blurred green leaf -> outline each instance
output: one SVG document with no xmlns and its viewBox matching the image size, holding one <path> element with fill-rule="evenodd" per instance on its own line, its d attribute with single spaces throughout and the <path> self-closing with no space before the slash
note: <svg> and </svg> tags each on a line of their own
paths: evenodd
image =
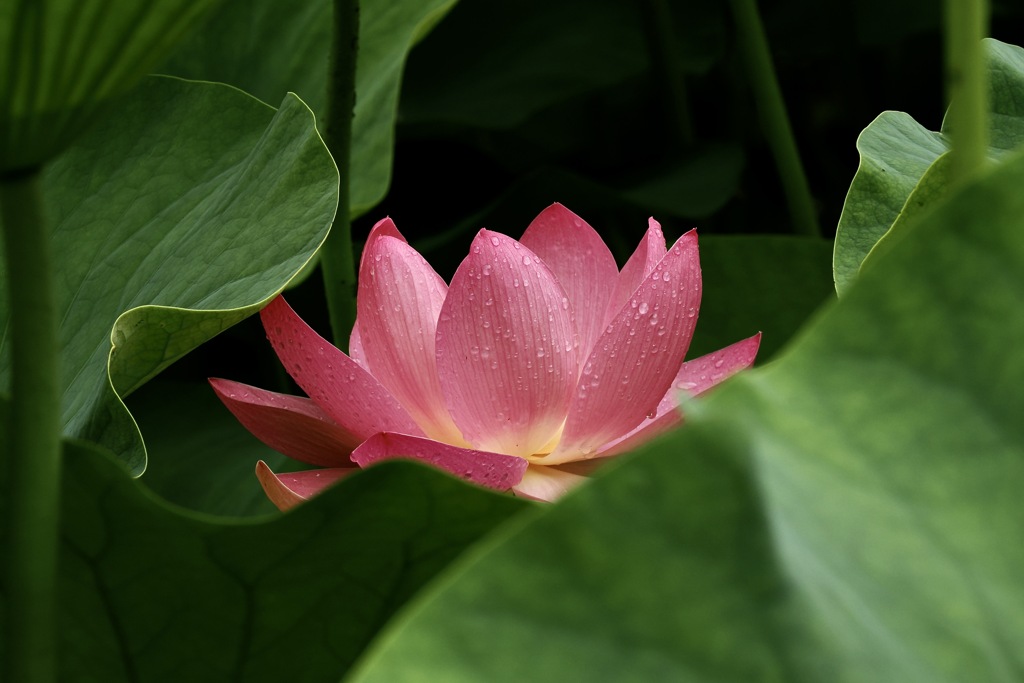
<svg viewBox="0 0 1024 683">
<path fill-rule="evenodd" d="M 98 119 L 103 110 L 138 81 L 188 33 L 218 0 L 13 0 L 0 3 L 0 172 L 41 165 L 63 151 L 72 141 Z"/>
<path fill-rule="evenodd" d="M 469 555 L 385 631 L 356 670 L 353 681 L 683 681 L 903 681 L 908 682 L 1017 681 L 1024 670 L 1024 655 L 1017 645 L 1024 636 L 1024 508 L 1018 502 L 1024 482 L 1024 356 L 1014 352 L 1024 335 L 1024 192 L 1024 157 L 1016 156 L 906 230 L 835 306 L 819 317 L 776 363 L 737 378 L 705 399 L 687 405 L 688 424 L 533 519 Z"/>
<path fill-rule="evenodd" d="M 169 73 L 189 78 L 218 81 L 234 85 L 268 102 L 277 102 L 288 92 L 298 93 L 322 121 L 325 107 L 328 58 L 331 36 L 332 0 L 300 0 L 292 3 L 275 0 L 225 0 L 200 32 L 181 45 L 163 69 Z M 359 51 L 357 62 L 355 116 L 353 122 L 351 196 L 352 215 L 361 215 L 377 204 L 386 194 L 390 181 L 399 92 L 404 64 L 410 50 L 451 8 L 457 0 L 361 0 Z"/>
<path fill-rule="evenodd" d="M 325 236 L 337 206 L 337 170 L 316 131 L 310 111 L 295 96 L 287 96 L 277 112 L 231 87 L 155 77 L 144 82 L 116 111 L 47 169 L 43 189 L 53 231 L 63 368 L 64 433 L 99 443 L 117 453 L 136 474 L 145 467 L 145 450 L 137 428 L 118 396 L 129 393 L 180 356 L 247 316 L 281 289 L 314 253 Z M 9 383 L 8 342 L 0 338 L 0 388 Z M 6 295 L 0 298 L 0 321 L 7 321 Z"/>
<path fill-rule="evenodd" d="M 837 230 L 833 267 L 837 293 L 842 295 L 857 276 L 862 263 L 876 243 L 892 228 L 915 188 L 931 165 L 950 148 L 944 121 L 942 133 L 930 132 L 905 113 L 884 112 L 863 131 L 856 145 L 862 159 L 849 190 Z M 1024 143 L 1024 100 L 1019 96 L 1024 88 L 1024 49 L 991 39 L 985 39 L 991 83 L 990 99 L 991 119 L 990 159 L 996 160 Z M 919 211 L 926 196 L 931 203 L 943 195 L 944 186 L 931 188 L 918 196 L 910 211 Z M 931 179 L 930 184 L 943 177 L 944 173 Z"/>
<path fill-rule="evenodd" d="M 744 155 L 739 145 L 716 145 L 680 160 L 669 168 L 650 177 L 623 192 L 623 197 L 639 206 L 647 207 L 653 214 L 696 219 L 707 218 L 720 209 L 736 194 L 744 164 Z"/>
<path fill-rule="evenodd" d="M 624 3 L 613 0 L 562 0 L 553 3 L 540 0 L 464 0 L 416 51 L 403 89 L 401 112 L 403 123 L 446 123 L 486 129 L 506 129 L 514 127 L 555 104 L 595 90 L 606 88 L 643 75 L 650 68 L 653 34 L 646 30 L 650 3 Z M 672 67 L 692 72 L 707 70 L 723 52 L 727 39 L 722 8 L 710 3 L 677 2 L 668 4 L 673 20 L 671 30 L 681 63 Z M 481 27 L 500 27 L 500 30 L 481 30 Z"/>
<path fill-rule="evenodd" d="M 510 128 L 551 104 L 590 90 L 614 84 L 645 71 L 648 61 L 640 13 L 634 4 L 602 0 L 569 0 L 553 3 L 540 0 L 464 1 L 418 50 L 411 64 L 403 92 L 401 115 L 404 122 L 444 122 L 488 128 Z"/>
</svg>

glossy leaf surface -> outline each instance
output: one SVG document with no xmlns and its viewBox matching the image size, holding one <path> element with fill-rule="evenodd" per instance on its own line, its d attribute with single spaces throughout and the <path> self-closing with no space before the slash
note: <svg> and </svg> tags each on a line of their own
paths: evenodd
<svg viewBox="0 0 1024 683">
<path fill-rule="evenodd" d="M 118 397 L 133 390 L 182 355 L 248 315 L 278 291 L 307 263 L 325 236 L 337 204 L 338 173 L 315 128 L 310 110 L 294 96 L 287 96 L 277 112 L 231 87 L 154 77 L 143 84 L 115 112 L 50 167 L 44 179 L 44 193 L 53 234 L 61 328 L 65 433 L 103 444 L 118 454 L 138 473 L 145 466 L 145 450 L 137 428 Z M 0 388 L 9 382 L 8 354 L 2 353 Z M 5 296 L 0 301 L 0 320 L 7 320 Z"/>
<path fill-rule="evenodd" d="M 916 189 L 939 158 L 951 149 L 945 121 L 941 132 L 931 132 L 903 112 L 884 112 L 863 131 L 856 144 L 862 160 L 848 193 L 836 234 L 833 269 L 837 292 L 843 295 L 876 243 L 893 228 L 897 220 L 905 213 L 914 215 L 940 198 L 948 187 L 944 172 L 938 169 L 928 178 L 926 192 L 915 193 Z M 1024 83 L 1024 49 L 989 39 L 985 41 L 989 61 L 991 133 L 988 158 L 994 162 L 1024 143 L 1024 101 L 1020 96 Z"/>
</svg>

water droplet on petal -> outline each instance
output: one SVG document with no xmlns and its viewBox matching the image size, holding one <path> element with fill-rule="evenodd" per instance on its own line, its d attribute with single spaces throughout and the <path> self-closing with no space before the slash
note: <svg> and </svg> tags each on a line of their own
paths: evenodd
<svg viewBox="0 0 1024 683">
<path fill-rule="evenodd" d="M 667 282 L 670 281 L 670 275 L 669 271 L 665 271 L 662 276 L 663 281 Z"/>
<path fill-rule="evenodd" d="M 498 246 L 500 243 L 499 239 L 495 236 L 492 236 L 490 240 L 493 246 Z"/>
<path fill-rule="evenodd" d="M 648 312 L 649 308 L 648 304 L 645 302 L 641 302 L 643 303 L 640 303 L 638 311 L 642 315 L 646 314 Z"/>
<path fill-rule="evenodd" d="M 532 259 L 528 256 L 524 256 L 522 261 L 524 265 L 528 266 L 532 264 Z"/>
</svg>

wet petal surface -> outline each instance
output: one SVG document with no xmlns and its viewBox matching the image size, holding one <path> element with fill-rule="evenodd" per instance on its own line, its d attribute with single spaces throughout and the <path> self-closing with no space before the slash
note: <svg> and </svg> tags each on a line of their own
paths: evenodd
<svg viewBox="0 0 1024 683">
<path fill-rule="evenodd" d="M 567 419 L 561 442 L 544 464 L 555 464 L 594 455 L 601 446 L 633 429 L 649 414 L 653 416 L 682 362 L 694 331 L 700 302 L 701 284 L 696 231 L 691 231 L 679 239 L 643 282 L 630 300 L 604 331 L 584 366 Z"/>
<path fill-rule="evenodd" d="M 321 337 L 299 318 L 282 297 L 276 297 L 260 314 L 271 343 L 289 374 L 319 407 L 339 425 L 363 440 L 375 433 L 385 430 L 420 435 L 421 431 L 405 410 L 380 382 L 345 354 Z"/>
<path fill-rule="evenodd" d="M 440 383 L 449 411 L 467 441 L 479 450 L 516 455 L 530 455 L 546 444 L 560 427 L 572 396 L 579 363 L 578 341 L 568 298 L 550 270 L 527 248 L 507 236 L 482 230 L 473 241 L 470 254 L 455 273 L 437 325 L 437 366 Z"/>
<path fill-rule="evenodd" d="M 714 352 L 683 363 L 670 388 L 659 404 L 654 417 L 646 419 L 632 431 L 601 448 L 598 456 L 610 456 L 630 450 L 655 437 L 681 424 L 683 417 L 678 409 L 681 392 L 686 392 L 693 396 L 698 396 L 738 372 L 751 366 L 755 360 L 761 337 L 761 333 Z"/>
<path fill-rule="evenodd" d="M 324 489 L 344 477 L 358 471 L 357 467 L 309 470 L 300 472 L 276 474 L 262 461 L 258 461 L 256 468 L 256 475 L 267 496 L 280 510 L 285 511 L 319 493 Z"/>
<path fill-rule="evenodd" d="M 365 250 L 359 277 L 358 304 L 359 328 L 362 350 L 372 373 L 405 408 L 428 437 L 462 445 L 461 434 L 449 415 L 438 379 L 435 349 L 436 324 L 447 293 L 447 286 L 420 254 L 402 240 L 386 235 L 370 239 Z"/>
<path fill-rule="evenodd" d="M 273 392 L 227 380 L 211 378 L 210 383 L 218 397 L 246 429 L 268 446 L 290 457 L 305 463 L 327 467 L 343 466 L 350 463 L 348 455 L 360 442 L 359 437 L 337 425 L 310 399 Z"/>
<path fill-rule="evenodd" d="M 383 433 L 371 437 L 353 452 L 352 458 L 361 468 L 383 460 L 398 458 L 408 458 L 431 464 L 452 474 L 484 487 L 505 491 L 520 481 L 527 467 L 527 461 L 517 457 L 462 448 L 422 438 L 396 434 Z"/>
<path fill-rule="evenodd" d="M 650 217 L 648 228 L 637 248 L 628 260 L 617 277 L 614 288 L 604 315 L 604 326 L 610 324 L 632 297 L 638 288 L 665 256 L 667 252 L 666 242 L 660 224 Z"/>
<path fill-rule="evenodd" d="M 580 217 L 557 202 L 541 212 L 531 223 L 519 242 L 533 251 L 551 270 L 564 289 L 574 311 L 582 356 L 587 355 L 604 327 L 604 313 L 618 277 L 618 270 L 613 256 L 598 233 Z"/>
</svg>

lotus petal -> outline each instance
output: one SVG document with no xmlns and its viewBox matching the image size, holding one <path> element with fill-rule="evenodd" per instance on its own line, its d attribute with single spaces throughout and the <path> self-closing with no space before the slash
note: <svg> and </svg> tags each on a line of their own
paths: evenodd
<svg viewBox="0 0 1024 683">
<path fill-rule="evenodd" d="M 613 255 L 595 230 L 578 216 L 560 204 L 555 203 L 540 213 L 531 223 L 519 242 L 533 251 L 549 267 L 564 289 L 575 315 L 582 358 L 588 354 L 604 326 L 604 313 L 618 278 L 618 270 Z"/>
<path fill-rule="evenodd" d="M 604 317 L 604 327 L 610 324 L 632 297 L 638 288 L 665 256 L 667 252 L 666 242 L 659 222 L 652 217 L 648 222 L 648 228 L 637 248 L 628 260 L 619 274 Z"/>
<path fill-rule="evenodd" d="M 437 325 L 437 368 L 446 403 L 464 438 L 478 450 L 524 456 L 534 453 L 550 441 L 560 427 L 572 397 L 579 361 L 579 347 L 569 299 L 549 269 L 533 252 L 507 236 L 483 230 L 475 238 L 469 255 L 456 270 Z"/>
<path fill-rule="evenodd" d="M 519 484 L 513 487 L 513 492 L 518 496 L 538 501 L 551 502 L 561 497 L 566 493 L 586 481 L 587 477 L 565 471 L 560 469 L 538 465 L 530 465 Z"/>
<path fill-rule="evenodd" d="M 285 511 L 319 493 L 325 488 L 358 470 L 358 468 L 336 468 L 311 470 L 289 473 L 275 474 L 264 461 L 258 461 L 256 468 L 256 475 L 267 496 L 280 510 Z"/>
<path fill-rule="evenodd" d="M 369 438 L 352 453 L 352 460 L 362 468 L 386 459 L 406 458 L 428 463 L 484 487 L 505 491 L 521 481 L 528 464 L 523 458 L 462 448 L 422 438 L 398 434 L 382 433 Z"/>
<path fill-rule="evenodd" d="M 653 438 L 682 424 L 683 416 L 678 409 L 681 392 L 686 392 L 693 396 L 698 396 L 738 372 L 751 366 L 758 350 L 761 337 L 760 333 L 714 352 L 683 363 L 672 385 L 659 404 L 655 415 L 646 419 L 632 431 L 602 447 L 597 454 L 601 457 L 615 455 L 632 449 Z"/>
<path fill-rule="evenodd" d="M 371 372 L 403 406 L 429 438 L 462 445 L 462 436 L 448 412 L 438 378 L 435 348 L 436 326 L 448 289 L 444 282 L 421 256 L 405 242 L 388 235 L 372 237 L 366 246 L 360 272 L 357 302 L 362 346 Z"/>
<path fill-rule="evenodd" d="M 682 362 L 694 331 L 701 294 L 701 283 L 696 230 L 683 235 L 637 289 L 634 296 L 603 332 L 584 366 L 566 422 L 561 442 L 544 464 L 557 464 L 593 455 L 601 446 L 633 429 L 648 415 L 653 415 Z"/>
<path fill-rule="evenodd" d="M 261 317 L 269 339 L 280 359 L 291 376 L 316 404 L 338 424 L 363 440 L 377 432 L 385 430 L 419 435 L 423 433 L 403 407 L 380 382 L 341 351 L 321 337 L 296 315 L 280 295 L 261 311 Z"/>
<path fill-rule="evenodd" d="M 290 457 L 305 463 L 326 467 L 335 467 L 350 464 L 349 453 L 361 442 L 358 436 L 336 424 L 310 399 L 273 392 L 227 380 L 211 378 L 210 383 L 218 397 L 246 429 L 268 446 Z"/>
</svg>

